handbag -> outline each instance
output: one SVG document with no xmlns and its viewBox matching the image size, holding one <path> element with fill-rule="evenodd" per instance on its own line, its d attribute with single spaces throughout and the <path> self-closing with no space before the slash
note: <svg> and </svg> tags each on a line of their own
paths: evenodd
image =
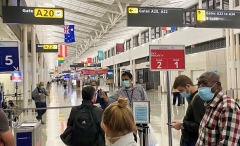
<svg viewBox="0 0 240 146">
<path fill-rule="evenodd" d="M 68 126 L 65 130 L 60 136 L 60 137 L 64 144 L 70 146 L 72 142 L 72 133 L 73 127 L 72 126 Z"/>
</svg>

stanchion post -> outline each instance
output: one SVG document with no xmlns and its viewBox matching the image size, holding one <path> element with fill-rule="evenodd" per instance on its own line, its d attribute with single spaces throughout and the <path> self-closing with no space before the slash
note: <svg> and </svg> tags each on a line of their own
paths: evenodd
<svg viewBox="0 0 240 146">
<path fill-rule="evenodd" d="M 172 111 L 171 113 L 171 73 L 170 71 L 166 71 L 166 76 L 167 80 L 166 78 L 167 84 L 167 102 L 168 118 L 168 123 L 169 123 L 173 122 L 171 120 Z M 172 129 L 169 125 L 168 127 L 168 132 L 169 146 L 172 146 Z"/>
</svg>

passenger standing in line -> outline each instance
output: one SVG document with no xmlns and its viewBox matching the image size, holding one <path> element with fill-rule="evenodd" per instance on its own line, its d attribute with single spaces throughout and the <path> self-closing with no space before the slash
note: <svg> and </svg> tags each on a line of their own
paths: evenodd
<svg viewBox="0 0 240 146">
<path fill-rule="evenodd" d="M 15 146 L 15 143 L 14 138 L 10 130 L 9 129 L 9 124 L 6 114 L 2 111 L 4 110 L 0 109 L 0 146 Z"/>
<path fill-rule="evenodd" d="M 119 96 L 124 96 L 122 97 L 128 98 L 130 107 L 132 107 L 132 101 L 148 101 L 148 98 L 144 89 L 141 85 L 134 85 L 132 84 L 133 80 L 132 74 L 129 72 L 124 72 L 122 75 L 122 86 L 124 86 L 117 91 L 111 96 L 108 99 L 108 96 L 103 92 L 100 93 L 100 96 L 104 98 L 104 100 L 110 104 L 116 101 L 117 101 Z"/>
<path fill-rule="evenodd" d="M 108 106 L 108 104 L 105 100 L 108 100 L 106 98 L 104 99 L 104 98 L 100 96 L 100 92 L 103 90 L 100 89 L 99 91 L 98 86 L 99 86 L 98 82 L 94 80 L 95 81 L 91 81 L 90 84 L 96 91 L 95 94 L 95 100 L 97 104 L 98 102 L 101 106 L 103 110 Z M 105 94 L 107 97 L 107 93 L 103 91 Z"/>
<path fill-rule="evenodd" d="M 198 132 L 200 123 L 205 113 L 204 101 L 201 99 L 197 93 L 197 87 L 194 86 L 192 80 L 188 77 L 184 75 L 179 75 L 175 80 L 173 86 L 173 88 L 178 89 L 182 97 L 186 98 L 189 102 L 185 117 L 184 117 L 183 121 L 173 121 L 171 124 L 173 129 L 180 130 L 181 128 L 182 134 L 180 142 L 180 146 L 195 146 L 196 143 L 198 138 Z"/>
<path fill-rule="evenodd" d="M 91 86 L 87 86 L 82 89 L 82 98 L 83 100 L 81 105 L 72 108 L 68 120 L 67 126 L 73 127 L 72 140 L 72 145 L 70 146 L 105 146 L 105 138 L 103 129 L 101 127 L 101 122 L 103 113 L 103 109 L 99 107 L 94 106 L 92 102 L 95 93 L 95 89 Z M 88 143 L 90 139 L 90 143 L 94 143 L 86 145 L 82 143 Z M 93 139 L 94 136 L 97 139 Z"/>
<path fill-rule="evenodd" d="M 110 146 L 138 146 L 138 145 L 134 140 L 133 132 L 137 130 L 133 115 L 132 110 L 128 105 L 129 105 L 129 101 L 127 98 L 123 97 L 119 97 L 118 101 L 115 102 L 107 107 L 103 114 L 102 121 L 102 126 L 106 134 L 106 138 L 111 142 Z"/>
<path fill-rule="evenodd" d="M 196 146 L 240 146 L 240 108 L 234 99 L 222 93 L 222 89 L 219 74 L 212 72 L 207 72 L 202 74 L 199 78 L 198 83 L 198 88 L 199 86 L 198 93 L 199 95 L 205 102 L 206 113 L 205 114 L 200 125 L 199 133 L 199 137 Z"/>
<path fill-rule="evenodd" d="M 32 98 L 35 102 L 36 106 L 36 108 L 45 108 L 47 107 L 46 100 L 46 96 L 49 96 L 49 93 L 47 93 L 45 88 L 44 87 L 44 83 L 42 82 L 40 82 L 39 86 L 35 88 L 33 92 L 32 93 Z M 43 109 L 41 110 L 37 110 L 38 116 L 36 118 L 39 122 L 40 120 L 43 125 L 44 123 L 42 119 L 42 116 L 45 114 L 46 110 L 47 109 Z"/>
<path fill-rule="evenodd" d="M 173 95 L 173 104 L 175 107 L 176 101 L 177 99 L 178 101 L 178 105 L 176 106 L 180 106 L 181 104 L 181 96 L 179 91 L 177 90 L 179 89 L 174 89 L 173 87 L 172 91 Z"/>
</svg>

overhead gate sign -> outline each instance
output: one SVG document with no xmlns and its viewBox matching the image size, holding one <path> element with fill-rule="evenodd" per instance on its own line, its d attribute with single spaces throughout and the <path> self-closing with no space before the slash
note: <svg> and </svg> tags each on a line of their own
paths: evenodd
<svg viewBox="0 0 240 146">
<path fill-rule="evenodd" d="M 153 71 L 158 71 L 167 70 L 165 71 L 174 70 L 185 70 L 185 46 L 181 45 L 150 45 L 149 47 L 150 53 L 149 51 L 150 61 L 150 69 Z"/>
<path fill-rule="evenodd" d="M 0 41 L 0 73 L 3 72 L 8 72 L 19 71 L 19 54 L 19 45 L 18 41 Z"/>
</svg>

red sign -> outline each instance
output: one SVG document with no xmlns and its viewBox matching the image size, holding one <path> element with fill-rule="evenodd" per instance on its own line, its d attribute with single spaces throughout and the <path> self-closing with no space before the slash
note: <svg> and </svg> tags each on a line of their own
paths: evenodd
<svg viewBox="0 0 240 146">
<path fill-rule="evenodd" d="M 180 45 L 175 45 L 177 46 L 171 45 L 150 45 L 150 69 L 154 71 L 167 70 L 185 70 L 185 47 Z"/>
<path fill-rule="evenodd" d="M 87 63 L 92 63 L 92 58 L 87 58 Z"/>
<path fill-rule="evenodd" d="M 124 44 L 122 43 L 117 43 L 116 46 L 116 52 L 124 52 Z"/>
<path fill-rule="evenodd" d="M 82 74 L 87 75 L 101 74 L 107 74 L 108 72 L 108 70 L 106 69 L 82 69 L 81 72 L 82 70 Z"/>
</svg>

